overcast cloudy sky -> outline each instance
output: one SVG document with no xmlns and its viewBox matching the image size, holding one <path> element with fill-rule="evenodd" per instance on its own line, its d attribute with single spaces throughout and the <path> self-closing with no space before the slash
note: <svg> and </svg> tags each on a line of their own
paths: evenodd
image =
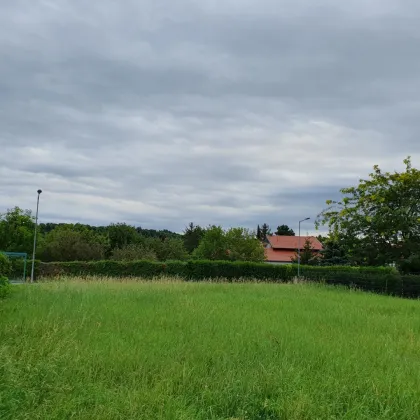
<svg viewBox="0 0 420 420">
<path fill-rule="evenodd" d="M 410 154 L 415 165 L 420 167 L 420 2 L 416 0 L 316 0 L 0 0 L 0 212 L 14 206 L 35 209 L 37 188 L 42 188 L 40 221 L 77 221 L 101 224 L 121 221 L 145 227 L 164 228 L 181 231 L 188 222 L 254 227 L 258 223 L 287 224 L 296 229 L 299 218 L 316 216 L 327 199 L 336 197 L 339 188 L 355 184 L 359 178 L 366 177 L 376 162 L 388 170 L 401 169 L 403 158 Z"/>
</svg>

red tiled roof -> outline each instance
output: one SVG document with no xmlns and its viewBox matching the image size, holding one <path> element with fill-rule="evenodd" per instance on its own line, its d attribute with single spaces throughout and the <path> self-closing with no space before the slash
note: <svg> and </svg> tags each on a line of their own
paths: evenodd
<svg viewBox="0 0 420 420">
<path fill-rule="evenodd" d="M 297 250 L 298 246 L 299 238 L 298 236 L 285 236 L 274 235 L 270 236 L 267 236 L 267 240 L 268 240 L 272 248 L 276 249 L 293 250 Z M 309 239 L 311 243 L 313 249 L 318 251 L 323 249 L 322 245 L 316 237 L 310 236 L 300 236 L 300 248 L 303 249 L 306 240 Z"/>
<path fill-rule="evenodd" d="M 285 250 L 275 250 L 271 248 L 266 248 L 265 251 L 266 261 L 271 262 L 283 262 L 292 263 L 292 259 L 295 258 L 295 251 L 289 250 L 291 251 Z"/>
</svg>

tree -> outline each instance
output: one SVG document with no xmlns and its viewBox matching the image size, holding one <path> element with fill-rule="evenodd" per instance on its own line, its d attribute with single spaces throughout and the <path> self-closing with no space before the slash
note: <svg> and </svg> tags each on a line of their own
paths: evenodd
<svg viewBox="0 0 420 420">
<path fill-rule="evenodd" d="M 400 271 L 405 274 L 420 274 L 420 254 L 416 255 L 412 254 L 409 258 L 403 260 L 399 265 Z"/>
<path fill-rule="evenodd" d="M 105 258 L 105 253 L 109 245 L 107 238 L 105 236 L 98 234 L 82 225 L 70 225 L 61 225 L 53 230 L 45 236 L 45 240 L 43 248 L 40 253 L 42 260 L 47 261 L 79 261 L 100 260 Z"/>
<path fill-rule="evenodd" d="M 207 228 L 205 233 L 198 247 L 194 250 L 193 256 L 198 259 L 219 260 L 229 260 L 229 251 L 226 236 L 224 230 L 219 226 L 212 226 Z"/>
<path fill-rule="evenodd" d="M 32 253 L 34 232 L 35 224 L 30 210 L 23 210 L 18 207 L 9 210 L 4 214 L 0 214 L 0 251 L 19 252 L 25 252 L 29 254 Z"/>
<path fill-rule="evenodd" d="M 295 236 L 295 232 L 288 226 L 283 224 L 283 225 L 277 227 L 276 235 L 283 236 Z"/>
<path fill-rule="evenodd" d="M 313 265 L 318 264 L 318 256 L 314 254 L 314 249 L 312 245 L 310 238 L 306 238 L 304 245 L 300 252 L 300 264 L 305 265 Z M 299 254 L 297 250 L 296 249 L 295 256 L 292 260 L 292 262 L 297 263 L 299 260 Z"/>
<path fill-rule="evenodd" d="M 264 223 L 261 228 L 261 239 L 264 241 L 267 235 L 271 235 L 271 230 L 268 224 Z"/>
<path fill-rule="evenodd" d="M 142 227 L 137 227 L 136 229 L 139 234 L 144 237 L 151 238 L 159 238 L 163 240 L 163 239 L 170 238 L 182 238 L 182 235 L 179 234 L 168 230 L 166 229 L 162 230 L 148 229 L 140 228 Z"/>
<path fill-rule="evenodd" d="M 420 171 L 412 167 L 410 157 L 404 160 L 405 172 L 383 172 L 377 164 L 367 180 L 361 180 L 357 186 L 342 189 L 343 198 L 339 201 L 327 200 L 328 207 L 318 217 L 317 226 L 327 225 L 331 232 L 338 232 L 345 242 L 351 263 L 365 265 L 381 265 L 394 262 L 398 264 L 420 253 Z"/>
<path fill-rule="evenodd" d="M 197 225 L 195 225 L 192 222 L 185 228 L 184 233 L 184 245 L 188 253 L 192 253 L 198 246 L 204 235 L 205 231 L 204 229 Z"/>
<path fill-rule="evenodd" d="M 143 244 L 129 244 L 122 248 L 118 248 L 114 249 L 111 258 L 112 260 L 123 261 L 133 261 L 140 260 L 157 261 L 157 257 L 155 252 L 151 249 L 147 249 Z"/>
<path fill-rule="evenodd" d="M 264 249 L 260 242 L 255 236 L 256 233 L 243 228 L 233 228 L 225 231 L 219 226 L 211 226 L 206 231 L 203 238 L 198 247 L 194 252 L 194 257 L 199 259 L 220 260 L 226 260 L 257 261 L 261 262 L 264 261 Z"/>
<path fill-rule="evenodd" d="M 179 238 L 168 238 L 164 239 L 156 238 L 146 238 L 144 244 L 144 248 L 154 253 L 159 261 L 178 260 L 184 260 L 188 258 L 188 254 L 185 248 L 183 239 Z"/>
<path fill-rule="evenodd" d="M 319 264 L 324 266 L 341 265 L 349 265 L 350 261 L 349 257 L 346 243 L 345 238 L 340 237 L 338 234 L 334 234 L 330 233 L 327 237 L 323 237 L 319 235 L 317 238 L 323 244 L 323 249 L 319 253 Z"/>
<path fill-rule="evenodd" d="M 53 230 L 58 226 L 58 224 L 48 222 L 50 223 L 40 223 L 39 225 L 39 229 L 40 233 L 44 235 L 49 233 Z"/>
<path fill-rule="evenodd" d="M 257 239 L 261 241 L 263 240 L 261 230 L 260 225 L 257 226 L 257 231 L 256 235 Z"/>
<path fill-rule="evenodd" d="M 236 261 L 244 261 L 263 262 L 265 258 L 264 248 L 259 240 L 255 236 L 255 230 L 254 232 L 244 228 L 239 227 L 230 229 L 225 233 L 229 254 L 229 259 Z"/>
<path fill-rule="evenodd" d="M 126 247 L 127 245 L 139 243 L 140 241 L 139 234 L 134 226 L 130 226 L 124 223 L 119 223 L 115 224 L 108 226 L 107 230 L 109 237 L 110 249 L 118 249 Z"/>
</svg>

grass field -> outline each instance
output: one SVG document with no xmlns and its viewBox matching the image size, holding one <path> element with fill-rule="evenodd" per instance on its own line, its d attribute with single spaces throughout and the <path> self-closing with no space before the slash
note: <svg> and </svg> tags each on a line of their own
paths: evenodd
<svg viewBox="0 0 420 420">
<path fill-rule="evenodd" d="M 36 419 L 77 419 L 102 420 L 113 419 L 384 419 L 389 420 L 420 419 L 420 302 L 310 285 L 179 283 L 87 282 L 75 281 L 44 284 L 15 286 L 11 297 L 0 303 L 0 416 L 1 420 Z"/>
</svg>

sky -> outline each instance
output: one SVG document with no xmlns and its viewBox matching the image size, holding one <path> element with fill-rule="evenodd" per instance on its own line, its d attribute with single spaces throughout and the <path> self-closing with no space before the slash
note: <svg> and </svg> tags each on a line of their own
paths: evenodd
<svg viewBox="0 0 420 420">
<path fill-rule="evenodd" d="M 182 230 L 189 223 L 252 227 L 265 222 L 273 227 L 285 223 L 297 230 L 299 219 L 312 218 L 301 227 L 308 232 L 314 230 L 313 221 L 328 199 L 339 198 L 339 189 L 357 184 L 359 178 L 366 178 L 376 164 L 389 171 L 403 169 L 403 159 L 411 154 L 413 166 L 420 166 L 420 2 L 416 0 L 355 0 L 348 2 L 325 0 L 0 0 L 0 212 L 15 206 L 35 210 L 37 191 L 41 187 L 40 222 L 80 222 L 98 225 L 123 222 L 147 228 Z"/>
</svg>

